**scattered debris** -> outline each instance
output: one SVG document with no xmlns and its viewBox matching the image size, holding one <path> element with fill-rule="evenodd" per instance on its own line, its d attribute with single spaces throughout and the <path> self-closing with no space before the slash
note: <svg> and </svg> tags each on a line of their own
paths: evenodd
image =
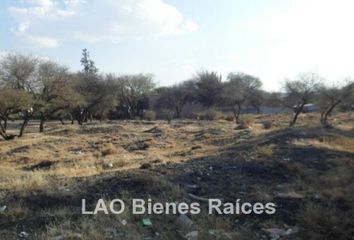
<svg viewBox="0 0 354 240">
<path fill-rule="evenodd" d="M 27 167 L 24 168 L 24 170 L 29 171 L 42 170 L 46 170 L 50 169 L 51 166 L 57 162 L 48 161 L 50 160 L 44 160 L 46 161 L 41 161 L 40 163 Z"/>
<path fill-rule="evenodd" d="M 287 236 L 294 234 L 296 234 L 298 232 L 298 228 L 297 227 L 293 227 L 286 230 L 285 229 L 275 228 L 261 229 L 264 231 L 268 233 L 272 239 L 279 239 L 280 237 Z"/>
<path fill-rule="evenodd" d="M 60 235 L 58 236 L 52 237 L 51 240 L 64 240 L 65 239 L 64 236 Z"/>
<path fill-rule="evenodd" d="M 80 155 L 83 154 L 83 149 L 81 148 L 71 148 L 70 147 L 69 152 L 76 155 Z"/>
<path fill-rule="evenodd" d="M 70 189 L 66 187 L 62 186 L 58 188 L 59 191 L 68 192 L 70 192 Z"/>
<path fill-rule="evenodd" d="M 18 236 L 20 239 L 26 239 L 30 236 L 29 235 L 27 232 L 23 231 L 19 233 Z"/>
<path fill-rule="evenodd" d="M 144 141 L 148 141 L 147 140 L 143 141 L 138 141 L 134 143 L 121 146 L 126 150 L 129 151 L 131 151 L 145 150 L 150 146 Z"/>
<path fill-rule="evenodd" d="M 105 234 L 105 239 L 116 239 L 118 235 L 118 233 L 117 229 L 113 228 L 107 228 L 104 230 Z"/>
<path fill-rule="evenodd" d="M 152 226 L 152 223 L 150 219 L 148 218 L 143 218 L 145 219 L 141 219 L 140 222 L 142 225 L 143 226 L 149 227 Z"/>
<path fill-rule="evenodd" d="M 3 206 L 1 206 L 0 209 L 0 213 L 2 213 L 6 210 L 7 206 L 5 205 Z"/>
<path fill-rule="evenodd" d="M 197 196 L 191 193 L 187 194 L 190 195 L 188 196 L 194 200 L 200 201 L 207 202 L 210 200 L 208 199 L 203 197 Z"/>
<path fill-rule="evenodd" d="M 75 234 L 72 234 L 64 236 L 62 235 L 56 236 L 50 239 L 53 240 L 63 240 L 67 239 L 74 240 L 81 240 L 83 239 L 82 234 L 78 233 L 73 233 Z"/>
<path fill-rule="evenodd" d="M 276 193 L 276 197 L 281 198 L 299 199 L 302 199 L 306 197 L 302 194 L 292 191 L 289 192 L 278 192 Z"/>
<path fill-rule="evenodd" d="M 183 214 L 181 215 L 177 218 L 177 224 L 182 228 L 188 228 L 192 226 L 193 224 L 193 222 L 187 215 Z"/>
<path fill-rule="evenodd" d="M 190 240 L 198 240 L 198 231 L 194 231 L 187 233 L 184 237 L 185 239 Z"/>
<path fill-rule="evenodd" d="M 160 129 L 156 126 L 152 128 L 143 132 L 148 133 L 160 134 L 163 133 L 163 130 Z"/>
<path fill-rule="evenodd" d="M 104 163 L 103 166 L 104 169 L 112 168 L 115 166 L 111 163 Z"/>
<path fill-rule="evenodd" d="M 239 130 L 252 129 L 252 126 L 251 126 L 247 124 L 243 124 L 243 123 L 235 127 L 235 130 Z"/>
<path fill-rule="evenodd" d="M 192 193 L 192 194 L 197 192 L 201 190 L 201 187 L 195 184 L 186 184 L 185 187 L 186 192 L 191 193 Z"/>
<path fill-rule="evenodd" d="M 220 229 L 213 229 L 208 231 L 209 235 L 210 235 L 216 238 L 217 239 L 232 239 L 232 235 L 230 233 L 226 233 L 224 230 Z"/>
</svg>

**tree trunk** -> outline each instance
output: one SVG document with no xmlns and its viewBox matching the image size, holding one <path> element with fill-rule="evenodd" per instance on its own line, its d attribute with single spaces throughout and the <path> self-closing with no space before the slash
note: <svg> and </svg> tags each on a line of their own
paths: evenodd
<svg viewBox="0 0 354 240">
<path fill-rule="evenodd" d="M 234 105 L 232 108 L 232 112 L 234 116 L 236 124 L 239 124 L 240 123 L 240 119 L 241 107 L 240 105 Z"/>
<path fill-rule="evenodd" d="M 22 137 L 24 133 L 24 131 L 28 123 L 29 119 L 27 115 L 27 113 L 21 127 L 20 132 L 18 136 L 18 137 Z"/>
<path fill-rule="evenodd" d="M 5 139 L 3 140 L 7 140 L 7 137 L 6 130 L 0 120 L 0 135 Z"/>
<path fill-rule="evenodd" d="M 6 131 L 7 128 L 7 124 L 8 120 L 5 116 L 4 121 L 4 126 L 3 126 Z"/>
<path fill-rule="evenodd" d="M 296 111 L 294 116 L 291 122 L 290 121 L 290 126 L 294 126 L 300 113 L 303 111 L 303 108 L 306 103 L 307 102 L 302 102 L 300 106 L 301 107 L 296 108 Z"/>
<path fill-rule="evenodd" d="M 180 118 L 180 109 L 177 107 L 175 107 L 176 117 L 177 119 Z"/>
<path fill-rule="evenodd" d="M 7 141 L 10 140 L 14 139 L 16 136 L 17 135 L 10 134 L 12 135 L 8 135 L 6 132 L 6 130 L 0 120 L 0 135 L 3 139 Z"/>
<path fill-rule="evenodd" d="M 327 111 L 325 111 L 322 121 L 322 124 L 326 126 L 328 126 L 328 117 L 336 106 L 339 104 L 340 104 L 341 101 L 336 101 L 338 102 L 333 103 Z"/>
<path fill-rule="evenodd" d="M 256 110 L 257 115 L 258 114 L 261 114 L 261 110 L 259 106 L 255 106 Z"/>
<path fill-rule="evenodd" d="M 40 133 L 44 132 L 44 126 L 45 118 L 43 116 L 40 118 L 40 122 L 39 131 Z"/>
<path fill-rule="evenodd" d="M 241 111 L 241 107 L 239 104 L 238 108 L 237 117 L 236 116 L 236 121 L 239 125 L 240 121 L 239 119 L 240 117 Z"/>
<path fill-rule="evenodd" d="M 242 109 L 240 104 L 236 104 L 238 105 L 234 105 L 233 108 L 233 114 L 235 118 L 236 124 L 239 124 L 240 122 L 239 117 L 240 119 L 240 114 Z"/>
<path fill-rule="evenodd" d="M 321 112 L 320 123 L 323 124 L 324 122 L 324 117 L 326 110 L 325 108 L 325 110 Z"/>
</svg>

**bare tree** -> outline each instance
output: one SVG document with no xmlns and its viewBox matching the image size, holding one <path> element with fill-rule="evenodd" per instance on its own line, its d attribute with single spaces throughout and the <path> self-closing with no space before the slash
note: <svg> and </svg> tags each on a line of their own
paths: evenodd
<svg viewBox="0 0 354 240">
<path fill-rule="evenodd" d="M 318 93 L 318 104 L 321 110 L 321 116 L 320 121 L 322 125 L 328 126 L 328 118 L 337 106 L 349 99 L 353 93 L 354 85 L 353 81 L 349 79 L 346 79 L 345 84 L 341 83 L 329 85 L 321 84 L 323 85 L 319 86 L 317 91 Z"/>
<path fill-rule="evenodd" d="M 293 108 L 295 113 L 290 123 L 290 126 L 294 126 L 296 122 L 300 113 L 303 112 L 305 104 L 308 104 L 313 97 L 315 92 L 319 85 L 320 78 L 317 74 L 310 72 L 300 74 L 296 80 L 285 80 L 284 87 L 286 94 L 282 101 L 283 104 L 290 108 Z"/>
<path fill-rule="evenodd" d="M 259 98 L 261 94 L 261 88 L 262 84 L 260 80 L 256 77 L 243 73 L 230 73 L 228 77 L 228 82 L 225 83 L 224 88 L 224 102 L 228 105 L 232 107 L 232 110 L 237 123 L 239 123 L 240 114 L 244 105 L 258 105 L 258 101 L 257 98 Z"/>
<path fill-rule="evenodd" d="M 182 83 L 171 87 L 160 88 L 158 91 L 158 96 L 156 102 L 155 107 L 160 108 L 168 109 L 174 111 L 175 115 L 176 118 L 180 118 L 181 114 L 182 111 L 184 107 L 188 102 L 192 102 L 194 99 L 193 82 L 191 81 L 186 81 Z"/>
<path fill-rule="evenodd" d="M 11 54 L 7 54 L 2 60 L 0 64 L 1 70 L 1 79 L 2 85 L 13 89 L 30 91 L 34 91 L 36 86 L 36 82 L 34 76 L 36 69 L 38 61 L 35 57 L 29 55 Z"/>
</svg>

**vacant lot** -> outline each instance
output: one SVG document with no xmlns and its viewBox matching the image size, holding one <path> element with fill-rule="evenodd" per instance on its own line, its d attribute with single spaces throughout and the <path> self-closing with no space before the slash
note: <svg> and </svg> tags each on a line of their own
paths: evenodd
<svg viewBox="0 0 354 240">
<path fill-rule="evenodd" d="M 222 120 L 211 121 L 177 120 L 169 124 L 163 121 L 112 121 L 88 123 L 82 126 L 49 122 L 43 134 L 37 133 L 38 126 L 33 123 L 29 127 L 25 137 L 11 141 L 0 141 L 0 239 L 188 239 L 188 233 L 198 232 L 198 239 L 351 239 L 354 235 L 354 113 L 333 116 L 333 128 L 320 128 L 317 114 L 301 115 L 298 127 L 288 128 L 289 115 L 265 115 L 249 116 L 252 120 L 251 127 L 244 129 L 237 128 L 234 122 Z M 85 216 L 81 214 L 81 201 L 87 198 L 88 208 L 92 209 L 99 198 L 107 200 L 118 198 L 125 199 L 128 204 L 131 198 L 140 198 L 163 202 L 190 202 L 199 201 L 202 207 L 206 204 L 203 198 L 216 198 L 233 202 L 238 198 L 250 202 L 273 202 L 277 204 L 277 212 L 273 215 L 209 215 L 204 211 L 198 215 L 187 216 L 194 222 L 185 227 L 177 215 L 133 215 L 128 211 L 120 215 L 108 215 L 102 214 Z M 152 226 L 141 226 L 142 218 L 150 218 Z"/>
</svg>

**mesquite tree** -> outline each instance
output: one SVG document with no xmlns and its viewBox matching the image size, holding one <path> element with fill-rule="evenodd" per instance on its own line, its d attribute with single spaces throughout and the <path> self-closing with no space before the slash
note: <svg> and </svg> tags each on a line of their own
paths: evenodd
<svg viewBox="0 0 354 240">
<path fill-rule="evenodd" d="M 319 84 L 321 78 L 317 74 L 309 72 L 310 73 L 304 73 L 299 75 L 297 79 L 293 80 L 286 80 L 284 84 L 284 88 L 286 93 L 286 95 L 282 102 L 291 109 L 292 107 L 294 111 L 294 115 L 290 122 L 290 126 L 294 126 L 296 122 L 300 113 L 303 112 L 304 106 L 309 103 L 312 99 Z"/>
<path fill-rule="evenodd" d="M 353 81 L 348 79 L 345 84 L 341 84 L 341 83 L 329 85 L 322 84 L 322 85 L 318 87 L 317 92 L 318 92 L 317 101 L 321 111 L 321 116 L 320 121 L 322 125 L 327 126 L 329 125 L 328 120 L 328 118 L 335 109 L 338 106 L 344 102 L 351 97 L 353 93 L 354 85 Z"/>
<path fill-rule="evenodd" d="M 242 108 L 246 105 L 257 105 L 257 98 L 260 98 L 261 94 L 261 90 L 262 84 L 260 80 L 256 77 L 247 74 L 241 73 L 230 73 L 228 77 L 228 82 L 225 83 L 224 88 L 224 100 L 225 104 L 231 107 L 237 124 L 239 121 L 240 115 Z"/>
<path fill-rule="evenodd" d="M 167 87 L 161 88 L 156 90 L 157 97 L 155 105 L 156 108 L 167 109 L 173 111 L 176 118 L 180 118 L 182 110 L 187 103 L 192 102 L 195 98 L 195 93 L 193 90 L 193 82 L 191 81 L 186 81 L 182 83 L 171 87 Z M 167 113 L 166 110 L 165 113 Z"/>
<path fill-rule="evenodd" d="M 23 135 L 24 131 L 29 119 L 29 116 L 32 112 L 32 96 L 28 93 L 24 91 L 12 89 L 2 89 L 0 92 L 0 136 L 6 140 L 10 140 L 17 136 L 20 137 Z M 7 124 L 8 120 L 13 119 L 17 119 L 22 117 L 23 121 L 21 125 L 20 131 L 18 135 L 12 134 L 8 134 L 7 129 Z"/>
<path fill-rule="evenodd" d="M 44 125 L 45 121 L 54 116 L 58 112 L 69 108 L 75 104 L 77 99 L 77 94 L 73 89 L 70 81 L 71 77 L 66 67 L 61 66 L 56 63 L 48 61 L 43 61 L 45 62 L 41 62 L 38 68 L 37 78 L 39 83 L 38 89 L 34 95 L 35 99 L 34 111 L 40 120 L 39 131 L 42 132 L 44 131 Z"/>
</svg>

